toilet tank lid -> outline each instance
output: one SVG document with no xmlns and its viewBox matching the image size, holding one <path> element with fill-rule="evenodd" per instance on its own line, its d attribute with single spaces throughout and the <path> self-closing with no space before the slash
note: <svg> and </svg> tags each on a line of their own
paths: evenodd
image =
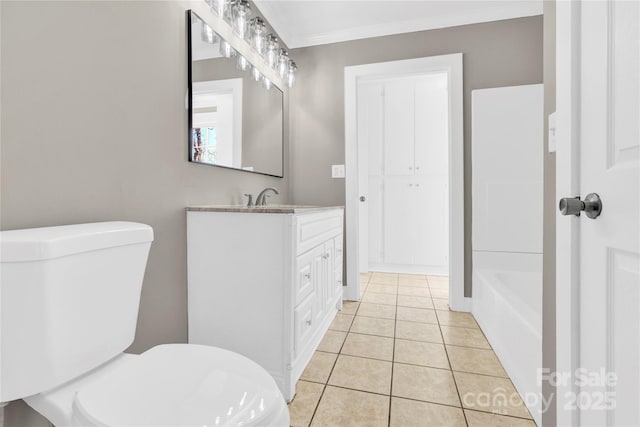
<svg viewBox="0 0 640 427">
<path fill-rule="evenodd" d="M 12 230 L 0 232 L 0 259 L 1 263 L 31 261 L 51 259 L 78 253 L 119 246 L 153 241 L 153 229 L 148 225 L 132 222 L 114 221 L 71 225 Z"/>
</svg>

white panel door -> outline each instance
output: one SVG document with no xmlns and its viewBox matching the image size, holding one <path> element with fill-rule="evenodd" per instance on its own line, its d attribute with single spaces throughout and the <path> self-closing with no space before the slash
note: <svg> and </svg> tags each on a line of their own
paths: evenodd
<svg viewBox="0 0 640 427">
<path fill-rule="evenodd" d="M 416 79 L 415 100 L 415 175 L 434 175 L 438 177 L 448 177 L 448 129 L 449 125 L 448 114 L 448 104 L 447 73 L 427 75 Z"/>
<path fill-rule="evenodd" d="M 383 241 L 383 194 L 384 190 L 383 183 L 383 178 L 380 176 L 370 176 L 368 185 L 369 190 L 365 203 L 368 211 L 367 228 L 362 225 L 361 226 L 366 235 L 363 240 L 368 240 L 368 246 L 366 252 L 368 258 L 362 261 L 363 251 L 361 251 L 361 265 L 364 261 L 366 267 L 360 271 L 366 273 L 369 269 L 369 263 L 382 263 Z"/>
<path fill-rule="evenodd" d="M 449 242 L 448 229 L 448 159 L 449 135 L 447 74 L 439 73 L 416 78 L 415 101 L 415 176 L 414 199 L 415 221 L 413 228 L 414 264 L 431 267 L 434 274 L 448 274 L 448 246 Z"/>
<path fill-rule="evenodd" d="M 384 262 L 388 264 L 412 264 L 415 256 L 414 244 L 415 236 L 414 182 L 414 177 L 387 177 L 385 181 L 383 210 L 384 248 Z"/>
<path fill-rule="evenodd" d="M 415 83 L 413 79 L 390 80 L 385 84 L 384 93 L 384 172 L 387 176 L 394 175 L 412 175 L 414 171 L 414 94 Z"/>
<path fill-rule="evenodd" d="M 434 176 L 418 176 L 414 178 L 413 195 L 413 211 L 415 216 L 411 234 L 411 242 L 414 251 L 413 264 L 433 267 L 434 274 L 448 274 L 448 217 L 448 198 L 447 183 L 448 175 L 438 177 Z"/>
<path fill-rule="evenodd" d="M 564 5 L 559 8 L 559 31 L 563 23 L 569 26 L 576 22 L 581 30 L 573 46 L 579 53 L 580 62 L 571 63 L 574 68 L 567 85 L 576 85 L 571 105 L 575 112 L 565 108 L 568 87 L 558 86 L 560 126 L 570 126 L 579 131 L 576 139 L 560 139 L 558 146 L 558 171 L 560 177 L 568 177 L 563 168 L 573 168 L 577 189 L 583 198 L 588 193 L 598 193 L 602 200 L 602 215 L 590 220 L 584 213 L 579 217 L 558 217 L 559 237 L 567 235 L 567 227 L 572 227 L 575 238 L 568 244 L 558 240 L 558 318 L 562 319 L 563 311 L 574 312 L 577 320 L 571 330 L 568 322 L 558 322 L 558 369 L 569 369 L 572 376 L 567 394 L 559 394 L 558 419 L 562 424 L 606 426 L 640 426 L 640 212 L 639 208 L 640 190 L 640 67 L 640 11 L 638 1 L 618 1 L 602 2 L 584 1 L 572 6 Z M 587 375 L 592 381 L 580 382 Z M 558 194 L 567 198 L 575 194 Z M 568 158 L 560 152 L 573 154 Z M 574 279 L 569 281 L 559 280 L 567 277 Z"/>
<path fill-rule="evenodd" d="M 580 365 L 592 372 L 600 372 L 600 368 L 617 374 L 617 383 L 603 386 L 583 387 L 581 391 L 596 398 L 599 392 L 615 393 L 615 409 L 604 411 L 596 405 L 589 405 L 582 417 L 583 424 L 604 425 L 640 425 L 640 298 L 639 195 L 640 113 L 639 106 L 640 74 L 638 66 L 640 39 L 638 2 L 582 2 L 583 29 L 582 36 L 581 100 L 580 191 L 584 194 L 594 192 L 600 195 L 604 204 L 602 215 L 596 219 L 580 218 L 580 288 L 582 304 L 580 310 Z"/>
<path fill-rule="evenodd" d="M 377 223 L 369 224 L 370 215 L 374 216 L 374 221 L 378 216 L 376 211 L 377 207 L 370 199 L 379 199 L 379 184 L 382 171 L 382 132 L 383 128 L 381 84 L 373 82 L 360 82 L 357 89 L 357 136 L 358 158 L 358 171 L 359 201 L 358 208 L 359 272 L 364 273 L 368 272 L 370 259 L 369 250 L 373 248 L 372 256 L 375 258 L 379 252 L 378 245 L 381 225 Z M 372 230 L 380 230 L 376 232 L 372 234 Z"/>
</svg>

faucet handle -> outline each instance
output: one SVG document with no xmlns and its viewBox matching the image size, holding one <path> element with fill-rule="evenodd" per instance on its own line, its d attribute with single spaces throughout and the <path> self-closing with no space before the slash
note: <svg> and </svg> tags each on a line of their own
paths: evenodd
<svg viewBox="0 0 640 427">
<path fill-rule="evenodd" d="M 247 208 L 251 208 L 254 207 L 253 198 L 252 194 L 246 193 L 243 195 L 248 197 Z"/>
</svg>

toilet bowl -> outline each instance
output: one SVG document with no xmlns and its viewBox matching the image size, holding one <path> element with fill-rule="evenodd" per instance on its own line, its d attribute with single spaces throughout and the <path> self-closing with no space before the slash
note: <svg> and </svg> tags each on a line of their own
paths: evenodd
<svg viewBox="0 0 640 427">
<path fill-rule="evenodd" d="M 133 340 L 143 275 L 153 233 L 150 227 L 138 223 L 110 222 L 0 232 L 0 270 L 2 322 L 0 380 L 0 402 L 22 399 L 58 427 L 129 426 L 289 426 L 289 415 L 285 400 L 274 380 L 265 369 L 242 355 L 215 347 L 190 344 L 167 344 L 154 347 L 139 355 L 123 353 Z"/>
<path fill-rule="evenodd" d="M 288 426 L 289 419 L 287 406 L 273 378 L 260 366 L 243 356 L 220 348 L 188 344 L 170 344 L 157 346 L 139 355 L 124 354 L 76 380 L 50 391 L 25 398 L 27 404 L 42 414 L 57 427 L 68 426 L 96 427 L 113 426 Z"/>
</svg>

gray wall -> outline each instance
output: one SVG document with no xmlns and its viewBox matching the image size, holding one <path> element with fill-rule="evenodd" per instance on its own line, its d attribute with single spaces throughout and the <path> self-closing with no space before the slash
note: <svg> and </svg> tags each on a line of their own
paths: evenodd
<svg viewBox="0 0 640 427">
<path fill-rule="evenodd" d="M 557 202 L 555 191 L 555 154 L 548 151 L 548 133 L 545 133 L 544 154 L 544 170 L 543 267 L 543 367 L 548 368 L 552 373 L 556 371 L 556 272 L 556 236 L 555 225 Z M 548 115 L 555 111 L 556 74 L 556 47 L 556 36 L 555 32 L 556 18 L 555 0 L 545 0 L 543 4 L 544 10 L 544 105 L 545 129 L 547 129 Z M 552 406 L 543 414 L 543 426 L 556 426 L 556 411 L 555 388 L 548 383 L 543 383 L 543 394 L 547 400 L 552 398 Z"/>
<path fill-rule="evenodd" d="M 543 21 L 541 16 L 529 17 L 353 41 L 293 50 L 291 55 L 299 66 L 298 80 L 290 95 L 293 108 L 291 114 L 291 165 L 294 178 L 292 182 L 292 195 L 297 204 L 345 205 L 344 180 L 330 178 L 330 164 L 344 164 L 344 67 L 348 66 L 463 52 L 465 179 L 465 293 L 470 295 L 471 283 L 471 90 L 484 88 L 542 83 Z"/>
<path fill-rule="evenodd" d="M 289 202 L 287 160 L 283 179 L 189 163 L 187 159 L 187 114 L 185 108 L 187 80 L 186 23 L 185 12 L 189 3 L 173 1 L 145 2 L 17 2 L 1 1 L 1 10 L 1 176 L 0 226 L 2 230 L 108 220 L 139 221 L 153 226 L 155 235 L 145 276 L 136 337 L 130 351 L 138 353 L 156 344 L 187 341 L 186 225 L 184 207 L 189 205 L 240 202 L 244 192 L 256 193 L 266 186 L 274 186 L 282 191 L 275 201 Z M 36 425 L 22 412 L 23 403 L 14 403 L 7 410 L 7 426 Z"/>
</svg>

